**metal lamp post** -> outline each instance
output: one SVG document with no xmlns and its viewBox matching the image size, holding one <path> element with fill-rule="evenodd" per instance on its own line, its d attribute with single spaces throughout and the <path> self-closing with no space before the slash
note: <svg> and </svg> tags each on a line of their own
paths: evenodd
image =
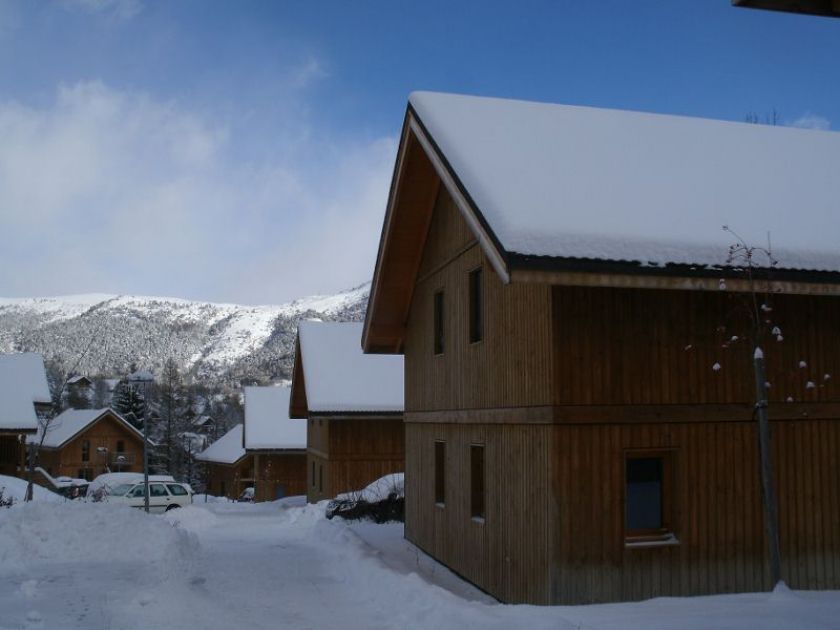
<svg viewBox="0 0 840 630">
<path fill-rule="evenodd" d="M 136 383 L 142 383 L 144 388 L 144 397 L 143 438 L 144 442 L 143 453 L 144 494 L 144 511 L 149 514 L 150 491 L 149 484 L 148 459 L 148 430 L 149 416 L 148 393 L 147 388 L 148 384 L 154 380 L 152 373 L 145 371 L 137 371 L 128 377 L 129 382 Z"/>
</svg>

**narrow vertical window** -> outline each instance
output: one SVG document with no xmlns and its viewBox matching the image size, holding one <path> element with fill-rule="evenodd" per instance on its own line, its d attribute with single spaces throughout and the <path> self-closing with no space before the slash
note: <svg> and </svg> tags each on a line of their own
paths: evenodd
<svg viewBox="0 0 840 630">
<path fill-rule="evenodd" d="M 311 484 L 313 488 L 315 487 L 316 483 L 316 472 L 314 459 L 311 463 Z"/>
<path fill-rule="evenodd" d="M 673 524 L 671 514 L 671 485 L 670 480 L 671 456 L 667 453 L 628 454 L 625 461 L 625 535 L 628 540 L 661 540 L 672 537 Z"/>
<path fill-rule="evenodd" d="M 118 441 L 117 442 L 117 449 L 116 449 L 118 453 L 124 453 L 125 451 L 125 445 L 124 441 L 120 440 Z"/>
<path fill-rule="evenodd" d="M 483 293 L 482 278 L 483 280 L 482 268 L 479 267 L 469 273 L 469 336 L 471 344 L 483 340 L 484 325 L 483 316 Z"/>
<path fill-rule="evenodd" d="M 319 488 L 319 492 L 323 492 L 323 465 L 319 464 L 319 485 L 318 483 Z"/>
<path fill-rule="evenodd" d="M 441 505 L 445 504 L 445 442 L 441 441 L 436 441 L 434 454 L 435 462 L 434 486 L 435 492 L 435 503 Z"/>
<path fill-rule="evenodd" d="M 90 440 L 83 440 L 81 446 L 81 459 L 84 463 L 90 461 Z"/>
<path fill-rule="evenodd" d="M 434 294 L 434 354 L 438 355 L 444 353 L 444 295 L 443 291 L 439 291 Z"/>
<path fill-rule="evenodd" d="M 485 485 L 484 476 L 485 472 L 484 461 L 484 445 L 471 445 L 470 450 L 470 474 L 471 496 L 471 516 L 474 518 L 485 519 Z"/>
</svg>

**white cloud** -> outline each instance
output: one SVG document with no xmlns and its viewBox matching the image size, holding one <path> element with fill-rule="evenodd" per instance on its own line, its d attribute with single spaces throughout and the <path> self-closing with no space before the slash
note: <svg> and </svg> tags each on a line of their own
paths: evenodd
<svg viewBox="0 0 840 630">
<path fill-rule="evenodd" d="M 0 295 L 44 295 L 92 291 L 146 293 L 249 303 L 272 303 L 319 291 L 333 291 L 371 278 L 396 147 L 393 137 L 334 143 L 305 128 L 305 122 L 289 126 L 295 137 L 269 137 L 265 141 L 290 150 L 265 161 L 243 161 L 227 125 L 190 112 L 175 103 L 157 101 L 145 95 L 118 91 L 96 81 L 61 87 L 52 106 L 38 109 L 10 102 L 0 103 L 0 287 Z"/>
<path fill-rule="evenodd" d="M 821 130 L 831 130 L 831 123 L 827 118 L 808 112 L 807 112 L 797 119 L 790 123 L 790 126 L 801 128 Z"/>
</svg>

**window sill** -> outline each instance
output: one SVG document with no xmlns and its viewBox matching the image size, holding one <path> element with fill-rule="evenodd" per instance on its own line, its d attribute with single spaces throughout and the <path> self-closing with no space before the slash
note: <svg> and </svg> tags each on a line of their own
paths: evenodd
<svg viewBox="0 0 840 630">
<path fill-rule="evenodd" d="M 625 548 L 632 548 L 634 549 L 641 548 L 664 547 L 681 545 L 679 540 L 673 533 L 661 536 L 653 537 L 641 537 L 625 538 Z"/>
</svg>

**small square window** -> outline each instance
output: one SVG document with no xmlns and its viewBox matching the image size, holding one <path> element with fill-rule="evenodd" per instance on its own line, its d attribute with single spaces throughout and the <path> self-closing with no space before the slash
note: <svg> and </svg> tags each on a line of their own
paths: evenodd
<svg viewBox="0 0 840 630">
<path fill-rule="evenodd" d="M 625 536 L 628 542 L 662 541 L 673 537 L 674 524 L 673 519 L 673 479 L 673 453 L 661 452 L 627 452 L 625 459 Z"/>
</svg>

